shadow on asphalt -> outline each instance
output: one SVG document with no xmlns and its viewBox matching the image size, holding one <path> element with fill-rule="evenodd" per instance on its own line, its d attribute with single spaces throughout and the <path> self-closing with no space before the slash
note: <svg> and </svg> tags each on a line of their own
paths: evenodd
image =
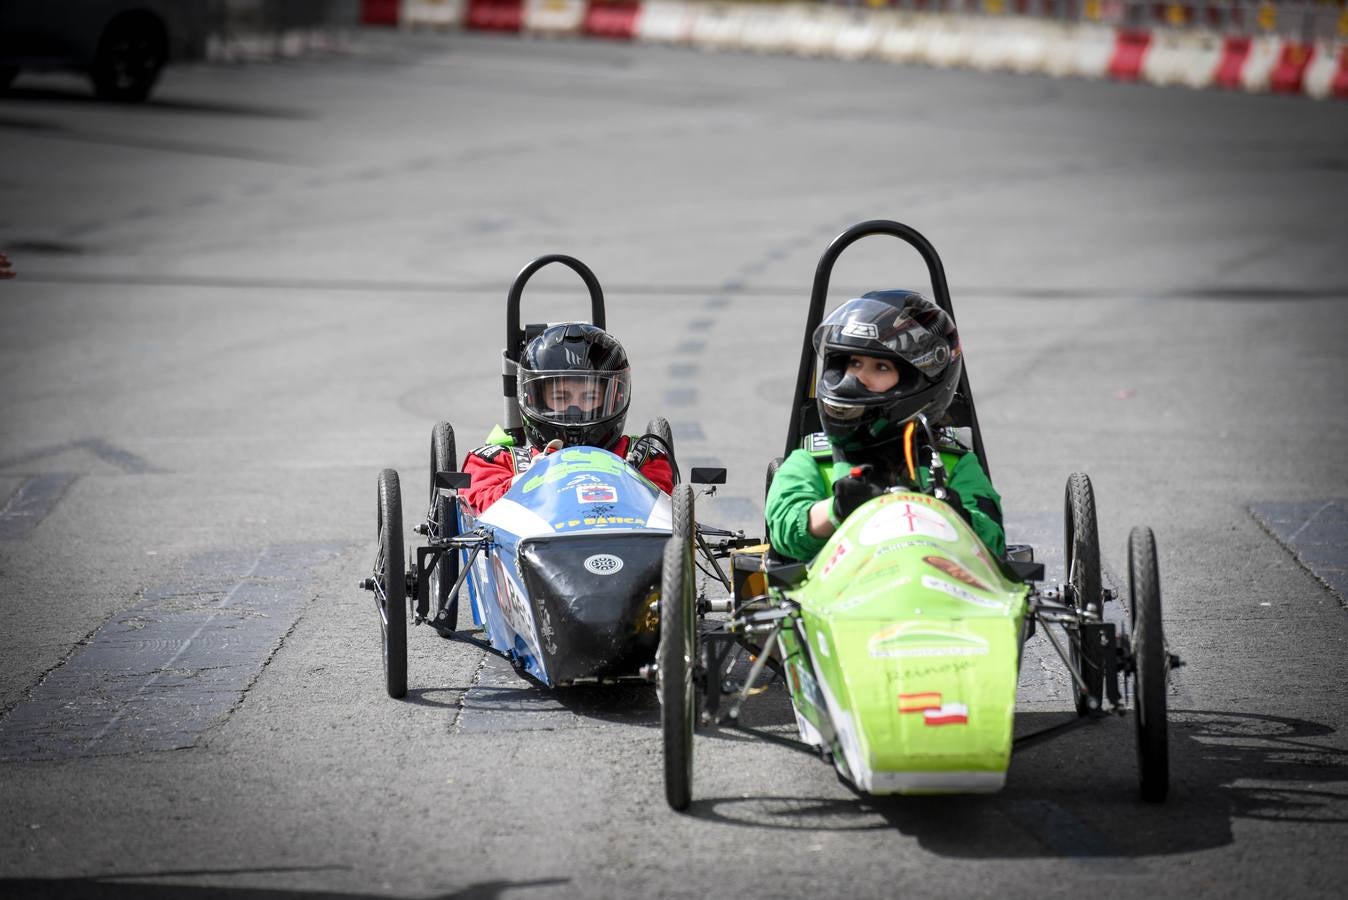
<svg viewBox="0 0 1348 900">
<path fill-rule="evenodd" d="M 172 872 L 65 879 L 0 879 L 0 895 L 10 900 L 33 900 L 57 897 L 72 900 L 167 900 L 174 897 L 189 900 L 286 900 L 331 898 L 335 900 L 385 900 L 394 895 L 365 893 L 190 885 L 179 882 L 161 883 L 125 879 L 161 878 L 168 879 L 208 875 L 245 875 L 257 872 L 315 871 L 314 867 L 291 869 L 249 869 L 200 872 Z M 495 900 L 509 891 L 514 896 L 529 896 L 513 893 L 523 889 L 567 884 L 570 879 L 544 879 L 531 881 L 486 881 L 470 885 L 454 892 L 432 895 L 424 900 Z M 335 867 L 317 867 L 318 871 Z"/>
<path fill-rule="evenodd" d="M 1236 818 L 1302 823 L 1348 824 L 1348 794 L 1328 787 L 1348 781 L 1348 752 L 1316 741 L 1334 735 L 1335 729 L 1312 721 L 1254 713 L 1173 710 L 1170 715 L 1171 791 L 1165 804 L 1148 804 L 1138 800 L 1132 716 L 1107 718 L 1014 754 L 1005 789 L 985 796 L 875 797 L 854 792 L 851 798 L 822 797 L 695 798 L 689 816 L 739 826 L 801 832 L 896 830 L 915 839 L 928 851 L 952 858 L 1077 858 L 1085 860 L 1125 859 L 1133 866 L 1146 857 L 1188 853 L 1232 844 Z M 1064 713 L 1021 713 L 1017 730 L 1036 730 L 1062 720 Z M 795 756 L 783 757 L 783 765 L 811 765 Z"/>
<path fill-rule="evenodd" d="M 314 115 L 304 111 L 260 104 L 166 98 L 153 96 L 149 100 L 138 103 L 118 103 L 97 99 L 88 88 L 73 85 L 69 86 L 15 86 L 0 94 L 0 101 L 40 104 L 58 104 L 150 114 L 168 114 L 185 113 L 263 119 L 296 121 L 313 119 Z"/>
</svg>

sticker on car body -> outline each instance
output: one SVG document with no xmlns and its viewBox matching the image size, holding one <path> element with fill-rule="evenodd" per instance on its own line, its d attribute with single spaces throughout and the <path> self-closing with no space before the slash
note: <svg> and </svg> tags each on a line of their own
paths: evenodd
<svg viewBox="0 0 1348 900">
<path fill-rule="evenodd" d="M 593 574 L 606 576 L 615 574 L 623 568 L 624 562 L 621 558 L 613 554 L 600 553 L 592 555 L 586 558 L 583 563 L 584 568 Z"/>
<path fill-rule="evenodd" d="M 599 483 L 587 483 L 576 486 L 576 492 L 577 502 L 585 504 L 606 503 L 616 503 L 618 499 L 618 493 L 616 488 L 610 485 Z"/>
</svg>

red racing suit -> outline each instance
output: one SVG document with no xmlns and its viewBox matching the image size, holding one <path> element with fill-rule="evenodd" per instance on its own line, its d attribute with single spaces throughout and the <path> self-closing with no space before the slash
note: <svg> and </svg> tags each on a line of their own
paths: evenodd
<svg viewBox="0 0 1348 900">
<path fill-rule="evenodd" d="M 461 471 L 472 476 L 470 486 L 460 489 L 459 495 L 479 515 L 507 492 L 516 475 L 516 448 L 498 444 L 488 444 L 467 454 Z M 673 473 L 667 457 L 660 453 L 653 453 L 639 469 L 640 473 L 666 494 L 672 494 Z M 631 441 L 630 437 L 624 436 L 609 451 L 625 459 Z M 531 459 L 541 454 L 538 448 L 530 447 L 527 451 Z"/>
</svg>

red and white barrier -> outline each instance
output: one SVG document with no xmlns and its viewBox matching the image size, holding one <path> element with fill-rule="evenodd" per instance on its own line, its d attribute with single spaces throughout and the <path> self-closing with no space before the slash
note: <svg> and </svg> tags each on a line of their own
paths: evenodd
<svg viewBox="0 0 1348 900">
<path fill-rule="evenodd" d="M 1270 88 L 1271 76 L 1281 54 L 1281 42 L 1277 37 L 1263 36 L 1252 39 L 1249 51 L 1240 72 L 1240 87 L 1247 91 L 1266 91 Z"/>
<path fill-rule="evenodd" d="M 360 21 L 368 25 L 584 35 L 601 38 L 684 44 L 706 49 L 786 52 L 848 60 L 881 59 L 896 63 L 1047 74 L 1053 77 L 1110 78 L 1121 81 L 1300 94 L 1315 98 L 1348 98 L 1348 42 L 1307 43 L 1268 35 L 1254 37 L 1224 36 L 1197 29 L 1112 28 L 1091 23 L 1064 23 L 1019 17 L 946 15 L 883 9 L 864 9 L 789 2 L 777 4 L 688 0 L 360 0 Z"/>
</svg>

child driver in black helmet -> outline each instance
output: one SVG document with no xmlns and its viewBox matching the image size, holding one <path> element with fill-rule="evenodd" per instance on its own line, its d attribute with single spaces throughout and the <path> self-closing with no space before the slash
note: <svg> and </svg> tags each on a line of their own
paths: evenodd
<svg viewBox="0 0 1348 900">
<path fill-rule="evenodd" d="M 811 559 L 851 512 L 889 487 L 909 482 L 903 440 L 908 424 L 922 414 L 934 429 L 943 424 L 962 374 L 962 354 L 954 323 L 938 305 L 915 291 L 873 291 L 840 305 L 816 330 L 814 344 L 817 360 L 816 404 L 825 435 L 807 438 L 806 446 L 792 451 L 777 471 L 768 494 L 765 514 L 773 547 L 779 554 L 803 561 Z M 1000 557 L 1006 551 L 1000 499 L 974 453 L 950 441 L 940 447 L 951 505 L 963 515 L 988 549 Z M 924 467 L 918 471 L 918 487 L 925 487 L 929 475 Z"/>
<path fill-rule="evenodd" d="M 468 454 L 462 470 L 473 477 L 470 485 L 459 493 L 479 514 L 505 494 L 517 473 L 535 456 L 567 446 L 596 446 L 626 457 L 632 440 L 622 432 L 630 400 L 630 369 L 624 347 L 611 335 L 596 326 L 583 323 L 567 323 L 547 327 L 525 347 L 518 365 L 517 395 L 528 448 L 514 448 L 508 434 L 498 427 L 490 434 L 486 445 Z M 639 467 L 639 471 L 666 494 L 672 491 L 674 473 L 664 453 L 649 453 Z"/>
</svg>

